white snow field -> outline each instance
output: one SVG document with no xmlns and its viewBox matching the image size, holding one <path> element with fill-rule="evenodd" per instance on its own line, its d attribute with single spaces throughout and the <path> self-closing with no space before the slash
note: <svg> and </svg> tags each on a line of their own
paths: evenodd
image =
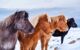
<svg viewBox="0 0 80 50">
<path fill-rule="evenodd" d="M 48 44 L 48 50 L 54 50 L 55 47 L 56 49 L 57 50 L 80 50 L 80 28 L 71 28 L 66 36 L 65 36 L 63 44 L 61 44 L 61 37 L 54 37 L 52 36 Z M 41 44 L 39 39 L 36 49 L 37 50 L 41 50 Z M 18 40 L 16 46 L 15 50 L 20 50 L 20 45 Z"/>
</svg>

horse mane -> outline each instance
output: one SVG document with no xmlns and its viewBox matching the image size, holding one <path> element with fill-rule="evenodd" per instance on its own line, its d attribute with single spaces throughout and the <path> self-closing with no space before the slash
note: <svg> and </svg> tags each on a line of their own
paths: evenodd
<svg viewBox="0 0 80 50">
<path fill-rule="evenodd" d="M 47 14 L 42 14 L 44 15 L 39 16 L 39 19 L 37 24 L 35 28 L 37 29 L 34 29 L 38 31 L 39 30 L 45 31 L 43 32 L 49 33 L 51 29 L 50 22 L 49 23 Z"/>
<path fill-rule="evenodd" d="M 48 23 L 48 18 L 47 14 L 44 14 L 40 16 L 38 22 L 43 21 L 47 21 Z"/>
<path fill-rule="evenodd" d="M 28 19 L 28 13 L 25 11 L 16 11 L 16 12 L 8 17 L 3 21 L 0 22 L 0 28 L 2 29 L 3 27 L 3 29 L 8 27 L 9 26 L 16 21 L 13 21 L 16 19 L 17 20 L 21 18 Z"/>
<path fill-rule="evenodd" d="M 44 18 L 46 22 L 47 21 L 51 22 L 50 16 L 49 18 L 46 12 L 45 14 L 42 14 L 32 17 L 30 21 L 31 21 L 31 23 L 35 28 L 38 22 L 38 21 L 42 21 L 40 20 Z M 43 17 L 44 16 L 46 17 Z M 36 20 L 35 21 L 35 19 L 36 19 Z"/>
<path fill-rule="evenodd" d="M 51 27 L 53 28 L 52 24 L 53 25 L 55 26 L 53 27 L 56 27 L 58 22 L 61 21 L 65 21 L 66 19 L 64 15 L 59 15 L 57 16 L 52 16 L 51 19 Z"/>
<path fill-rule="evenodd" d="M 65 18 L 65 16 L 63 15 L 59 15 L 57 16 L 51 17 L 52 22 L 54 19 L 54 21 L 59 20 L 64 20 Z"/>
<path fill-rule="evenodd" d="M 7 27 L 13 23 L 15 14 L 11 15 L 4 20 L 2 21 L 0 21 L 0 29 L 3 29 Z"/>
<path fill-rule="evenodd" d="M 47 22 L 48 22 L 47 14 L 44 14 L 40 15 L 37 23 L 35 27 L 35 28 L 42 24 L 42 23 Z"/>
<path fill-rule="evenodd" d="M 24 11 L 19 11 L 15 12 L 14 16 L 15 14 L 15 18 L 17 18 L 17 20 L 21 18 L 23 18 L 28 19 L 29 15 L 28 17 L 28 12 Z"/>
</svg>

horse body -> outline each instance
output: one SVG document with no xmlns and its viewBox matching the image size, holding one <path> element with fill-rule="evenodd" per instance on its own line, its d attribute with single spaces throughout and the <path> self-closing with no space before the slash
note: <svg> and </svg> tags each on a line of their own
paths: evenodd
<svg viewBox="0 0 80 50">
<path fill-rule="evenodd" d="M 16 12 L 12 15 L 5 19 L 5 20 L 0 22 L 0 50 L 14 50 L 15 49 L 15 45 L 17 40 L 17 36 L 18 36 L 16 32 L 19 30 L 21 29 L 17 27 L 19 26 L 22 26 L 22 24 L 17 25 L 19 21 L 20 22 L 22 18 L 22 21 L 27 21 L 24 19 L 28 18 L 28 16 L 26 12 L 24 11 L 19 11 L 17 12 Z M 26 23 L 22 23 L 24 24 Z M 24 26 L 25 26 L 26 25 L 24 25 Z"/>
<path fill-rule="evenodd" d="M 55 37 L 61 36 L 61 44 L 62 44 L 65 36 L 68 32 L 69 30 L 68 31 L 64 32 L 59 32 L 61 31 L 57 30 L 53 33 L 54 38 Z M 77 24 L 75 22 L 74 18 L 71 18 L 67 20 L 67 24 L 69 29 L 71 28 L 72 26 L 73 28 L 77 27 Z"/>
</svg>

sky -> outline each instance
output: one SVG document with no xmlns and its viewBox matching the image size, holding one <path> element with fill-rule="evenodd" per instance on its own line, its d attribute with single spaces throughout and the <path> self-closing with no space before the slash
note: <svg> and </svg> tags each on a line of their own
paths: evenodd
<svg viewBox="0 0 80 50">
<path fill-rule="evenodd" d="M 38 13 L 46 12 L 50 12 L 48 13 L 53 15 L 53 12 L 55 14 L 59 14 L 63 13 L 64 15 L 74 17 L 74 18 L 79 19 L 79 20 L 77 20 L 79 25 L 80 25 L 79 21 L 80 20 L 80 17 L 79 18 L 80 14 L 79 15 L 80 11 L 80 0 L 0 0 L 0 20 L 3 19 L 5 19 L 6 15 L 7 16 L 12 13 L 13 13 L 17 10 L 24 10 L 31 9 L 29 10 L 34 9 L 39 9 L 39 12 Z M 36 11 L 34 11 L 34 14 L 32 10 L 30 14 L 32 15 L 36 15 L 36 14 L 38 10 Z M 45 9 L 42 9 L 42 12 L 40 8 L 45 8 L 47 9 L 43 10 Z M 44 10 L 49 9 L 47 8 L 51 8 L 51 11 L 50 9 L 46 11 Z M 10 9 L 14 11 L 12 11 L 10 13 Z M 3 17 L 4 15 L 5 17 Z M 5 9 L 4 10 L 4 8 L 5 8 Z M 54 8 L 54 9 L 53 10 L 53 8 Z M 58 9 L 57 10 L 57 8 L 58 8 Z M 16 10 L 15 11 L 15 9 L 16 9 Z"/>
<path fill-rule="evenodd" d="M 14 9 L 18 8 L 19 9 L 31 9 L 44 8 L 52 8 L 56 7 L 67 8 L 80 8 L 80 0 L 0 0 L 0 8 Z"/>
</svg>

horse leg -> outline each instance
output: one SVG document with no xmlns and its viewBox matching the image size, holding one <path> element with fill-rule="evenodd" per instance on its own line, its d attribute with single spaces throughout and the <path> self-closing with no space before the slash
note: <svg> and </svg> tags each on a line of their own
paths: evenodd
<svg viewBox="0 0 80 50">
<path fill-rule="evenodd" d="M 46 38 L 42 37 L 44 38 L 41 38 L 41 50 L 45 50 L 46 44 Z"/>
<path fill-rule="evenodd" d="M 23 46 L 24 45 L 20 43 L 20 50 L 24 50 Z"/>
<path fill-rule="evenodd" d="M 42 43 L 41 46 L 41 50 L 45 50 L 45 43 Z"/>
<path fill-rule="evenodd" d="M 46 43 L 45 50 L 48 50 L 48 44 L 49 40 L 47 40 Z"/>
<path fill-rule="evenodd" d="M 31 50 L 35 50 L 36 46 L 37 46 L 37 42 L 35 43 L 34 43 L 31 49 Z"/>
<path fill-rule="evenodd" d="M 61 38 L 61 45 L 63 43 L 64 37 L 66 35 L 62 35 Z"/>
</svg>

